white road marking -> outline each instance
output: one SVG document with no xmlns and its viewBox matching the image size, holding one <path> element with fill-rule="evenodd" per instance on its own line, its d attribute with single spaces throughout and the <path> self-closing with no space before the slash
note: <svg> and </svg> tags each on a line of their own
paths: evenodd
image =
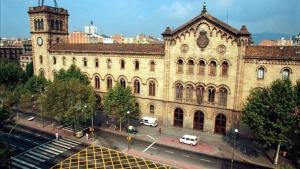
<svg viewBox="0 0 300 169">
<path fill-rule="evenodd" d="M 153 147 L 149 147 L 152 149 L 158 150 L 157 149 L 159 148 Z"/>
<path fill-rule="evenodd" d="M 175 152 L 169 151 L 168 150 L 166 151 L 165 152 L 173 154 Z"/>
<path fill-rule="evenodd" d="M 204 159 L 199 159 L 202 161 L 209 162 L 210 163 L 212 161 Z"/>
<path fill-rule="evenodd" d="M 181 155 L 188 158 L 191 156 L 183 154 Z"/>
<path fill-rule="evenodd" d="M 153 143 L 148 146 L 145 150 L 142 151 L 145 152 L 149 149 L 149 148 L 155 144 L 155 140 Z"/>
<path fill-rule="evenodd" d="M 147 135 L 148 137 L 155 141 L 155 138 L 149 135 Z"/>
</svg>

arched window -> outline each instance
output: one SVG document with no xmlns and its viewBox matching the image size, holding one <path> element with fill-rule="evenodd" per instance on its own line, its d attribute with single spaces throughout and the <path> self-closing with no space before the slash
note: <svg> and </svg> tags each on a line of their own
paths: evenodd
<svg viewBox="0 0 300 169">
<path fill-rule="evenodd" d="M 221 65 L 221 70 L 222 68 L 221 73 L 221 75 L 224 76 L 228 76 L 228 72 L 229 64 L 227 62 L 223 62 Z"/>
<path fill-rule="evenodd" d="M 135 70 L 139 70 L 139 61 L 136 60 L 135 63 Z"/>
<path fill-rule="evenodd" d="M 227 104 L 228 90 L 226 88 L 222 87 L 221 89 L 220 87 L 219 94 L 219 105 L 221 106 L 225 106 L 226 108 Z"/>
<path fill-rule="evenodd" d="M 198 104 L 202 104 L 204 100 L 204 92 L 205 90 L 203 86 L 197 86 L 196 88 L 196 92 L 197 102 Z"/>
<path fill-rule="evenodd" d="M 210 103 L 214 103 L 215 101 L 215 92 L 216 92 L 215 88 L 211 86 L 212 87 L 208 87 L 208 102 Z"/>
<path fill-rule="evenodd" d="M 76 64 L 76 58 L 74 56 L 72 59 L 72 64 Z"/>
<path fill-rule="evenodd" d="M 63 56 L 62 61 L 63 62 L 63 66 L 67 65 L 66 64 L 66 60 L 65 56 Z"/>
<path fill-rule="evenodd" d="M 122 77 L 120 80 L 120 85 L 124 88 L 126 88 L 126 82 Z"/>
<path fill-rule="evenodd" d="M 176 100 L 182 100 L 183 96 L 183 86 L 180 84 L 176 84 Z"/>
<path fill-rule="evenodd" d="M 210 70 L 209 75 L 212 76 L 216 76 L 216 65 L 217 65 L 215 61 L 211 61 L 209 65 Z"/>
<path fill-rule="evenodd" d="M 107 68 L 109 68 L 110 69 L 112 65 L 112 63 L 111 59 L 108 59 L 107 62 Z"/>
<path fill-rule="evenodd" d="M 154 106 L 152 105 L 150 105 L 150 113 L 154 114 Z"/>
<path fill-rule="evenodd" d="M 152 61 L 150 63 L 150 71 L 155 71 L 155 63 L 156 62 Z"/>
<path fill-rule="evenodd" d="M 99 66 L 99 61 L 96 57 L 95 62 L 95 67 L 98 68 Z"/>
<path fill-rule="evenodd" d="M 56 65 L 56 57 L 54 55 L 53 60 L 53 64 Z"/>
<path fill-rule="evenodd" d="M 194 114 L 194 122 L 193 129 L 203 131 L 204 123 L 204 113 L 200 111 L 196 111 Z"/>
<path fill-rule="evenodd" d="M 112 78 L 111 77 L 107 77 L 107 90 L 113 89 L 112 88 Z"/>
<path fill-rule="evenodd" d="M 45 77 L 44 70 L 42 69 L 40 69 L 39 74 L 40 77 Z"/>
<path fill-rule="evenodd" d="M 186 90 L 186 101 L 188 102 L 192 102 L 193 100 L 193 90 L 194 90 L 192 85 L 187 85 Z"/>
<path fill-rule="evenodd" d="M 183 127 L 184 113 L 182 109 L 180 108 L 176 108 L 174 112 L 174 121 L 173 125 L 177 127 Z"/>
<path fill-rule="evenodd" d="M 149 84 L 149 96 L 155 96 L 155 82 L 154 81 L 150 81 Z"/>
<path fill-rule="evenodd" d="M 205 63 L 202 59 L 200 62 L 199 60 L 199 74 L 204 75 L 205 73 Z"/>
<path fill-rule="evenodd" d="M 226 130 L 226 116 L 223 114 L 218 114 L 215 119 L 215 133 L 220 134 L 225 134 Z"/>
<path fill-rule="evenodd" d="M 87 65 L 87 58 L 83 58 L 83 64 L 85 68 Z"/>
<path fill-rule="evenodd" d="M 180 58 L 177 62 L 177 72 L 179 73 L 183 73 L 183 60 L 181 59 Z"/>
<path fill-rule="evenodd" d="M 136 79 L 134 82 L 134 93 L 140 93 L 140 84 L 139 80 Z"/>
<path fill-rule="evenodd" d="M 258 70 L 257 74 L 257 78 L 260 79 L 264 79 L 265 69 L 262 67 L 261 66 Z"/>
<path fill-rule="evenodd" d="M 121 69 L 124 69 L 125 67 L 125 61 L 123 60 L 121 60 Z"/>
<path fill-rule="evenodd" d="M 95 76 L 95 89 L 100 89 L 100 78 L 97 76 Z"/>
<path fill-rule="evenodd" d="M 43 30 L 44 28 L 44 24 L 43 19 L 41 19 L 40 24 L 40 29 Z"/>
<path fill-rule="evenodd" d="M 40 64 L 43 64 L 43 56 L 41 55 L 39 56 Z"/>
<path fill-rule="evenodd" d="M 194 71 L 194 61 L 193 60 L 189 60 L 188 62 L 188 66 L 187 73 L 192 74 Z"/>
<path fill-rule="evenodd" d="M 288 79 L 290 77 L 291 71 L 288 69 L 286 68 L 282 70 L 282 78 L 284 79 Z"/>
</svg>

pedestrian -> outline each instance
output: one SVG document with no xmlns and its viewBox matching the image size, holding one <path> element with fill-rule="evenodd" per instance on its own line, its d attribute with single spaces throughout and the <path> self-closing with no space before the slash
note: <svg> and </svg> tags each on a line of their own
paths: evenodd
<svg viewBox="0 0 300 169">
<path fill-rule="evenodd" d="M 57 141 L 59 136 L 58 134 L 59 133 L 55 133 L 56 139 Z"/>
<path fill-rule="evenodd" d="M 87 132 L 86 134 L 86 140 L 90 139 L 89 138 L 89 136 Z"/>
<path fill-rule="evenodd" d="M 161 128 L 160 126 L 159 130 L 159 134 L 161 134 L 162 133 Z"/>
</svg>

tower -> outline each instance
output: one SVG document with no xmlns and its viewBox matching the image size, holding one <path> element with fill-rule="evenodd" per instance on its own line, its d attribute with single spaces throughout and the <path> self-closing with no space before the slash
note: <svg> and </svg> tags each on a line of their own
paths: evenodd
<svg viewBox="0 0 300 169">
<path fill-rule="evenodd" d="M 54 45 L 58 43 L 62 43 L 67 42 L 68 28 L 68 11 L 62 8 L 46 6 L 42 4 L 41 6 L 34 7 L 30 7 L 28 12 L 29 16 L 31 36 L 32 40 L 33 54 L 33 59 L 34 75 L 44 75 L 45 77 L 49 77 L 50 70 L 49 66 L 50 62 L 49 49 Z"/>
</svg>

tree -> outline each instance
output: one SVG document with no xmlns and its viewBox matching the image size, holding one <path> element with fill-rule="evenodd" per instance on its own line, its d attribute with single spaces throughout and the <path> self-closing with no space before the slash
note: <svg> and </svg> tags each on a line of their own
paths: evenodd
<svg viewBox="0 0 300 169">
<path fill-rule="evenodd" d="M 295 107 L 295 96 L 293 88 L 290 80 L 286 79 L 284 80 L 277 80 L 272 83 L 270 87 L 255 90 L 251 92 L 248 98 L 242 114 L 242 121 L 249 125 L 250 128 L 253 132 L 256 139 L 259 143 L 267 148 L 276 148 L 276 154 L 274 160 L 274 164 L 277 164 L 278 160 L 278 156 L 280 149 L 283 145 L 287 147 L 292 144 L 290 137 L 296 124 L 295 115 L 294 117 L 293 111 Z"/>
<path fill-rule="evenodd" d="M 74 65 L 71 65 L 69 69 L 66 71 L 63 69 L 61 69 L 56 75 L 55 73 L 54 81 L 60 80 L 61 81 L 67 81 L 71 79 L 72 78 L 78 79 L 82 84 L 87 85 L 90 83 L 88 77 L 81 72 L 79 68 Z"/>
<path fill-rule="evenodd" d="M 111 117 L 115 118 L 119 124 L 120 128 L 120 132 L 121 130 L 122 123 L 126 121 L 126 118 L 136 119 L 140 116 L 138 109 L 135 104 L 136 103 L 135 99 L 132 95 L 131 90 L 129 87 L 125 88 L 123 87 L 118 83 L 114 88 L 108 91 L 108 92 L 104 98 L 104 112 Z M 130 114 L 128 115 L 127 113 L 129 110 Z"/>
<path fill-rule="evenodd" d="M 68 123 L 75 124 L 80 124 L 83 122 L 85 122 L 92 117 L 96 106 L 96 98 L 93 89 L 88 85 L 83 85 L 79 80 L 71 77 L 68 81 L 62 80 L 57 80 L 48 86 L 45 91 L 41 96 L 38 101 L 40 110 L 44 115 L 54 117 L 64 123 Z"/>
<path fill-rule="evenodd" d="M 29 79 L 28 80 L 24 85 L 24 87 L 27 91 L 28 90 L 33 93 L 41 92 L 46 87 L 48 83 L 46 79 L 44 77 L 40 76 L 33 76 Z"/>
<path fill-rule="evenodd" d="M 6 106 L 2 105 L 0 105 L 0 125 L 2 125 L 4 121 L 8 119 L 10 114 L 9 111 Z"/>
<path fill-rule="evenodd" d="M 10 88 L 13 88 L 19 84 L 24 82 L 26 80 L 26 76 L 24 72 L 18 64 L 12 62 L 8 62 L 0 61 L 0 84 L 3 84 Z"/>
<path fill-rule="evenodd" d="M 33 75 L 34 74 L 33 69 L 33 62 L 30 62 L 30 63 L 26 65 L 25 72 L 26 76 L 28 77 L 26 78 L 31 78 Z"/>
</svg>

